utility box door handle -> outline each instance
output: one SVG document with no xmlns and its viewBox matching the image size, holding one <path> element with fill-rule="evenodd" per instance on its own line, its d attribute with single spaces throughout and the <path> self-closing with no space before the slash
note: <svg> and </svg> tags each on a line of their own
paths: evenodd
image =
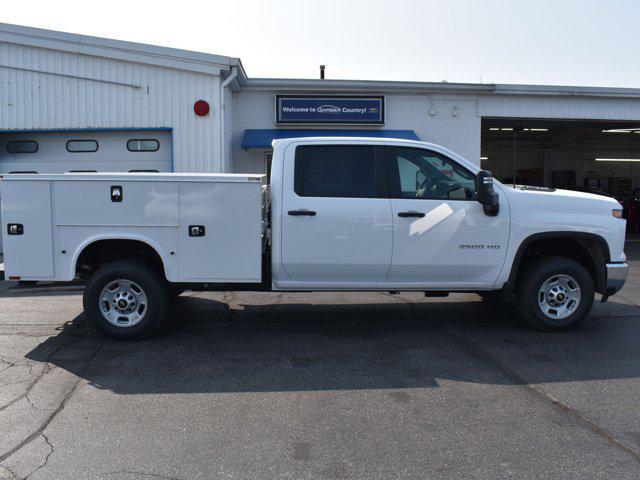
<svg viewBox="0 0 640 480">
<path fill-rule="evenodd" d="M 201 225 L 191 225 L 187 228 L 189 228 L 189 236 L 192 237 L 200 237 L 205 236 L 205 226 Z"/>
<path fill-rule="evenodd" d="M 122 202 L 123 200 L 123 190 L 122 186 L 117 185 L 115 186 L 111 186 L 111 201 L 114 202 Z"/>
<path fill-rule="evenodd" d="M 21 235 L 24 233 L 24 229 L 22 224 L 8 224 L 7 227 L 7 231 L 8 235 Z"/>
</svg>

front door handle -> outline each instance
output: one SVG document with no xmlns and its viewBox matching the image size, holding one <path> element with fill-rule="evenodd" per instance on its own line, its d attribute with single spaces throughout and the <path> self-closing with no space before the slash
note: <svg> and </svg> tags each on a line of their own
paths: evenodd
<svg viewBox="0 0 640 480">
<path fill-rule="evenodd" d="M 303 209 L 298 209 L 300 210 L 292 210 L 288 211 L 288 215 L 295 216 L 315 216 L 317 212 Z"/>
<path fill-rule="evenodd" d="M 398 217 L 406 218 L 410 217 L 414 217 L 419 218 L 425 217 L 425 213 L 414 211 L 407 211 L 405 212 L 400 212 L 398 213 Z"/>
</svg>

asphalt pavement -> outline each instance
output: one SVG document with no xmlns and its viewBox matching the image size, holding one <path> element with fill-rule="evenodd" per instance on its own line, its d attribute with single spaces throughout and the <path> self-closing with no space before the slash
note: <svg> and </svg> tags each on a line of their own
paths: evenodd
<svg viewBox="0 0 640 480">
<path fill-rule="evenodd" d="M 640 241 L 630 241 L 627 250 L 633 269 L 624 290 L 604 304 L 597 303 L 588 319 L 577 330 L 566 333 L 539 333 L 522 324 L 507 305 L 468 294 L 426 300 L 421 294 L 351 293 L 186 293 L 172 305 L 171 321 L 155 336 L 145 341 L 117 342 L 101 336 L 87 325 L 81 311 L 81 291 L 76 287 L 60 289 L 14 287 L 0 292 L 0 478 L 59 479 L 294 479 L 551 478 L 640 479 Z"/>
</svg>

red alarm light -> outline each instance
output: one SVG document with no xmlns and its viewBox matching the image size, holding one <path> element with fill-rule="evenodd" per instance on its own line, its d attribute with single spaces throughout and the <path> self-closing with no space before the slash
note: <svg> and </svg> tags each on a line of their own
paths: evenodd
<svg viewBox="0 0 640 480">
<path fill-rule="evenodd" d="M 209 103 L 203 100 L 199 100 L 194 103 L 194 111 L 196 115 L 201 116 L 205 116 L 209 113 L 210 109 Z"/>
</svg>

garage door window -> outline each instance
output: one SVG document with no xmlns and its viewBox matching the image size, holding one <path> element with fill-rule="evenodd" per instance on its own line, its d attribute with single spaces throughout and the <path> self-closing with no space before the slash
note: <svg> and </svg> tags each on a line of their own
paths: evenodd
<svg viewBox="0 0 640 480">
<path fill-rule="evenodd" d="M 312 146 L 298 147 L 296 154 L 295 177 L 295 191 L 298 195 L 308 197 L 343 197 L 372 198 L 376 197 L 375 165 L 374 148 L 370 146 L 346 146 Z"/>
<path fill-rule="evenodd" d="M 34 153 L 38 151 L 38 143 L 35 141 L 11 141 L 6 143 L 6 149 L 8 153 L 20 154 L 25 153 Z"/>
<path fill-rule="evenodd" d="M 98 151 L 98 142 L 94 140 L 69 140 L 66 144 L 66 148 L 68 152 L 75 153 L 90 153 Z"/>
<path fill-rule="evenodd" d="M 132 139 L 127 141 L 127 149 L 132 152 L 154 152 L 159 150 L 159 141 L 155 139 Z"/>
</svg>

